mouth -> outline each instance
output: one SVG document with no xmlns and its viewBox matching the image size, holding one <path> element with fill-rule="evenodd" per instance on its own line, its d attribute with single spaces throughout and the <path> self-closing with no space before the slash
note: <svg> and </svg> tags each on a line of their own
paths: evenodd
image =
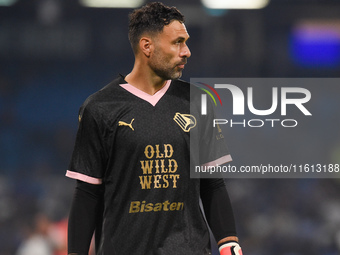
<svg viewBox="0 0 340 255">
<path fill-rule="evenodd" d="M 185 61 L 186 62 L 182 62 L 177 65 L 179 68 L 184 69 L 184 67 L 187 62 Z"/>
</svg>

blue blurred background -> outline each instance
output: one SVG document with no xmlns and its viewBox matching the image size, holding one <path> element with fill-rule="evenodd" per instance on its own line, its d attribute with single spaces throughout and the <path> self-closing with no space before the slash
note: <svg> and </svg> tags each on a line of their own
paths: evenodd
<svg viewBox="0 0 340 255">
<path fill-rule="evenodd" d="M 0 0 L 0 255 L 30 255 L 30 247 L 41 247 L 34 255 L 65 255 L 65 226 L 75 183 L 64 176 L 72 152 L 77 126 L 78 109 L 87 96 L 107 84 L 120 73 L 126 74 L 131 70 L 134 58 L 127 36 L 128 13 L 133 9 L 127 8 L 90 8 L 75 0 Z M 208 9 L 200 0 L 168 0 L 163 3 L 178 7 L 186 17 L 186 26 L 191 37 L 188 43 L 192 55 L 181 78 L 188 80 L 195 77 L 340 77 L 340 2 L 336 0 L 272 0 L 261 9 Z M 340 182 L 335 179 L 232 179 L 226 180 L 235 211 L 239 235 L 245 255 L 340 255 Z M 319 151 L 320 163 L 340 163 L 339 103 L 340 87 L 327 91 L 320 89 L 321 96 L 317 103 L 323 107 L 325 119 L 314 123 L 313 132 L 299 135 L 299 145 L 286 144 L 284 135 L 280 138 L 275 151 L 278 159 L 288 154 L 298 156 L 304 150 Z M 228 145 L 238 164 L 249 164 L 253 158 L 261 162 L 261 157 L 268 154 L 260 149 L 273 134 L 253 129 L 235 130 Z M 148 1 L 134 1 L 144 3 Z"/>
</svg>

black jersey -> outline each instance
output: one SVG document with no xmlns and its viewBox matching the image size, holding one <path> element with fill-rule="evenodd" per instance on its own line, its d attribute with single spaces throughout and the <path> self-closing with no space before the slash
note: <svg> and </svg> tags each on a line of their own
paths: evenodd
<svg viewBox="0 0 340 255">
<path fill-rule="evenodd" d="M 154 95 L 149 95 L 126 83 L 123 77 L 119 77 L 108 85 L 88 98 L 80 108 L 79 125 L 75 146 L 67 176 L 94 184 L 104 184 L 104 209 L 101 224 L 100 244 L 97 248 L 99 255 L 145 254 L 206 254 L 209 244 L 209 233 L 199 206 L 200 179 L 190 179 L 190 135 L 194 129 L 200 130 L 200 117 L 190 113 L 190 84 L 179 80 L 168 81 L 164 87 Z M 204 163 L 222 159 L 231 160 L 223 141 L 214 139 L 214 144 L 209 144 L 212 151 Z"/>
</svg>

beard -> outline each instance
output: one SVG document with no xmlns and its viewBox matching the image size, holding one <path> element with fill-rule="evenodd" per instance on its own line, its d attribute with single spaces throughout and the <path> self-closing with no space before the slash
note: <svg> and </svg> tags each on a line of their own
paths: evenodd
<svg viewBox="0 0 340 255">
<path fill-rule="evenodd" d="M 162 68 L 159 66 L 155 68 L 152 70 L 160 77 L 165 80 L 173 80 L 178 79 L 182 76 L 182 72 L 183 71 L 179 70 L 177 72 L 176 67 L 172 69 L 166 68 Z"/>
<path fill-rule="evenodd" d="M 178 79 L 182 76 L 182 69 L 177 66 L 180 63 L 176 64 L 171 64 L 170 59 L 164 56 L 163 53 L 156 49 L 153 56 L 150 60 L 149 65 L 154 72 L 154 73 L 160 77 L 165 80 L 169 80 L 169 79 L 173 80 Z M 182 63 L 186 63 L 186 59 L 181 62 Z"/>
</svg>

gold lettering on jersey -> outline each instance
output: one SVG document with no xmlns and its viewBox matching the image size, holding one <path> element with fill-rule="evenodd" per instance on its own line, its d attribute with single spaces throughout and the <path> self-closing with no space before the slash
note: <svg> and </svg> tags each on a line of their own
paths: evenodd
<svg viewBox="0 0 340 255">
<path fill-rule="evenodd" d="M 177 188 L 177 183 L 181 175 L 176 174 L 178 169 L 178 164 L 176 160 L 172 157 L 174 152 L 172 144 L 167 144 L 161 145 L 158 144 L 154 145 L 148 145 L 145 147 L 144 154 L 147 160 L 140 160 L 142 174 L 139 178 L 141 189 L 158 189 Z"/>
<path fill-rule="evenodd" d="M 131 128 L 133 132 L 134 130 L 134 129 L 132 125 L 132 124 L 134 120 L 133 118 L 130 123 L 127 123 L 123 121 L 119 121 L 118 124 L 120 126 L 127 126 Z"/>
<path fill-rule="evenodd" d="M 178 166 L 177 161 L 173 159 L 169 159 L 168 169 L 169 173 L 175 173 L 177 170 Z"/>
<path fill-rule="evenodd" d="M 171 158 L 173 154 L 174 151 L 172 146 L 169 144 L 164 144 L 164 150 L 165 158 Z"/>
<path fill-rule="evenodd" d="M 152 174 L 153 164 L 153 160 L 149 160 L 151 161 L 141 161 L 141 167 L 143 171 L 144 176 L 145 175 L 148 174 Z"/>
<path fill-rule="evenodd" d="M 180 176 L 179 174 L 167 174 L 165 175 L 145 175 L 139 176 L 140 181 L 141 189 L 148 189 L 155 188 L 153 189 L 164 188 L 168 188 L 170 185 L 170 181 L 172 185 L 171 187 L 173 188 L 177 188 L 177 182 Z"/>
<path fill-rule="evenodd" d="M 159 145 L 155 145 L 156 149 L 156 158 L 163 158 L 164 156 L 163 152 L 162 154 L 161 152 L 160 154 Z"/>
<path fill-rule="evenodd" d="M 147 158 L 149 159 L 153 158 L 155 152 L 153 146 L 149 145 L 147 146 L 146 147 L 144 153 Z"/>
<path fill-rule="evenodd" d="M 147 145 L 144 152 L 145 156 L 149 159 L 153 158 L 156 151 L 156 158 L 168 158 L 172 157 L 174 151 L 172 145 L 170 144 L 164 144 L 163 146 L 164 150 L 164 153 L 161 153 L 160 150 L 160 145 L 156 144 L 158 145 L 153 146 L 151 145 Z M 156 150 L 154 148 L 155 146 Z"/>
<path fill-rule="evenodd" d="M 140 160 L 141 171 L 139 177 L 140 188 L 143 190 L 170 189 L 176 189 L 178 186 L 180 178 L 180 174 L 178 172 L 179 166 L 175 158 L 173 158 L 174 154 L 174 150 L 172 144 L 157 144 L 153 145 L 147 145 L 144 150 L 144 156 L 143 160 Z M 130 201 L 129 213 L 137 213 L 166 211 L 180 211 L 184 210 L 184 202 L 171 202 L 167 200 L 163 202 L 153 203 L 149 203 L 145 201 Z"/>
<path fill-rule="evenodd" d="M 166 188 L 165 189 L 169 187 L 169 180 L 168 182 L 169 175 L 165 174 L 164 176 L 163 174 L 163 183 L 162 188 Z"/>
<path fill-rule="evenodd" d="M 162 203 L 148 203 L 145 201 L 132 201 L 130 204 L 129 213 L 141 213 L 145 212 L 170 211 L 182 211 L 184 208 L 184 202 L 169 202 L 169 200 L 167 200 Z"/>
<path fill-rule="evenodd" d="M 140 180 L 141 188 L 144 189 L 151 189 L 152 177 L 154 176 L 150 175 L 145 175 L 143 176 L 139 176 Z"/>
</svg>

